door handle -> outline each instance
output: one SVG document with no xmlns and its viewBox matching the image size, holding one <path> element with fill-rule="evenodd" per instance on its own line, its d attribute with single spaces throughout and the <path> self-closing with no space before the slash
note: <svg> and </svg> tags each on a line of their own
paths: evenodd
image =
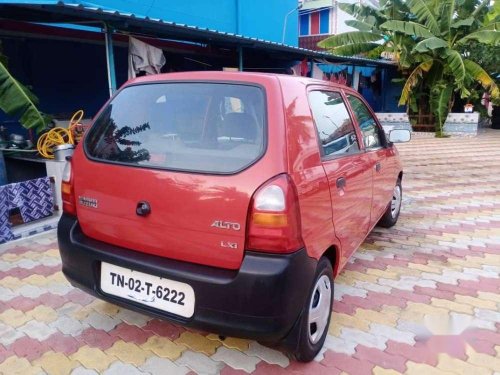
<svg viewBox="0 0 500 375">
<path fill-rule="evenodd" d="M 380 172 L 381 168 L 381 166 L 380 162 L 377 162 L 375 165 L 375 170 L 376 172 Z"/>
<path fill-rule="evenodd" d="M 338 189 L 342 189 L 345 188 L 346 184 L 346 179 L 343 177 L 339 177 L 336 181 L 336 186 Z"/>
<path fill-rule="evenodd" d="M 141 201 L 137 203 L 136 210 L 136 214 L 139 216 L 146 216 L 150 214 L 151 212 L 151 207 L 148 201 Z"/>
</svg>

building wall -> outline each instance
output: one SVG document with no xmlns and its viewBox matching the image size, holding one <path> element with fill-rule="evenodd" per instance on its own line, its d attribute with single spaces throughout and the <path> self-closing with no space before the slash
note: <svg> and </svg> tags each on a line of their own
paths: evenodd
<svg viewBox="0 0 500 375">
<path fill-rule="evenodd" d="M 317 50 L 322 50 L 315 44 L 328 36 L 357 30 L 345 24 L 346 21 L 356 19 L 336 6 L 339 2 L 352 4 L 361 2 L 358 0 L 306 0 L 300 12 L 299 19 L 299 47 Z M 379 1 L 374 0 L 366 2 L 371 6 L 376 7 Z M 317 23 L 318 17 L 320 27 L 318 33 L 318 27 L 313 27 L 313 24 Z"/>
<path fill-rule="evenodd" d="M 203 0 L 175 1 L 149 0 L 95 0 L 91 3 L 104 8 L 109 8 L 179 23 L 227 32 L 278 42 L 282 42 L 283 27 L 286 14 L 297 7 L 297 0 L 213 0 L 209 1 Z M 285 43 L 294 46 L 298 46 L 298 10 L 288 16 L 285 37 Z M 76 1 L 82 3 L 88 3 L 84 1 Z"/>
</svg>

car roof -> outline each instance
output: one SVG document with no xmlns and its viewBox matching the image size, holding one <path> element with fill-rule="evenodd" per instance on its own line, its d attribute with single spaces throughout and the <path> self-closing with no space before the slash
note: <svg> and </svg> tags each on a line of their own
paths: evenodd
<svg viewBox="0 0 500 375">
<path fill-rule="evenodd" d="M 253 72 L 203 71 L 186 72 L 166 73 L 139 77 L 128 81 L 125 85 L 148 83 L 167 81 L 234 81 L 255 82 L 256 79 L 274 81 L 288 81 L 302 86 L 317 85 L 328 86 L 332 88 L 343 89 L 353 91 L 350 87 L 326 81 L 305 77 L 292 75 L 271 73 Z"/>
</svg>

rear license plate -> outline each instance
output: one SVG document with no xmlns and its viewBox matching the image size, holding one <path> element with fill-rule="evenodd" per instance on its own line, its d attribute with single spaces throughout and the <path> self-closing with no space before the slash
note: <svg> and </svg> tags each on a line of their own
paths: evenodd
<svg viewBox="0 0 500 375">
<path fill-rule="evenodd" d="M 101 265 L 101 290 L 108 294 L 116 296 L 187 318 L 191 317 L 194 312 L 195 297 L 193 288 L 188 284 L 159 277 L 124 268 L 103 262 Z"/>
</svg>

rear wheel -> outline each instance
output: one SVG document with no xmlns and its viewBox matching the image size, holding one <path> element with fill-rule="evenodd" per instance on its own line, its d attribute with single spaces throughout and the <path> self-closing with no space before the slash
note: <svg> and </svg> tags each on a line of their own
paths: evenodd
<svg viewBox="0 0 500 375">
<path fill-rule="evenodd" d="M 380 220 L 378 224 L 379 226 L 387 228 L 391 227 L 395 225 L 399 217 L 402 201 L 402 188 L 401 179 L 398 179 L 393 191 L 393 195 L 391 200 L 388 205 L 386 211 Z"/>
<path fill-rule="evenodd" d="M 314 359 L 323 346 L 327 334 L 331 316 L 333 299 L 333 272 L 331 264 L 327 258 L 322 257 L 318 263 L 316 275 L 311 289 L 302 315 L 298 325 L 294 328 L 298 330 L 298 341 L 294 351 L 290 353 L 293 358 L 302 362 L 308 362 Z"/>
</svg>

